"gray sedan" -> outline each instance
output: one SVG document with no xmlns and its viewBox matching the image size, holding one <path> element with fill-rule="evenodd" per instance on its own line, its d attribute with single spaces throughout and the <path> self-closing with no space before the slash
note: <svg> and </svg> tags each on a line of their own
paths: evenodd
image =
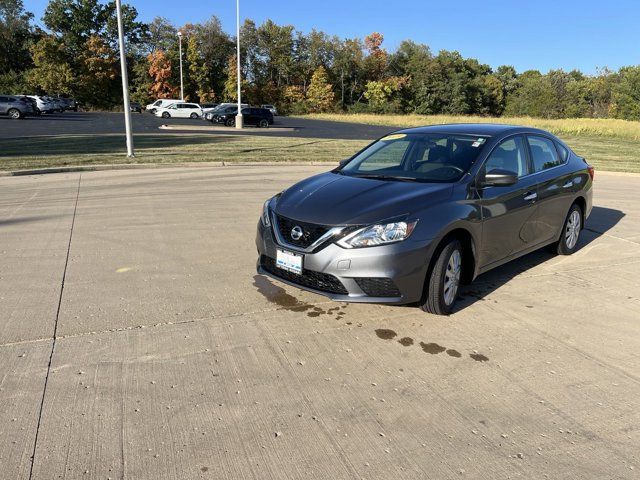
<svg viewBox="0 0 640 480">
<path fill-rule="evenodd" d="M 417 303 L 427 312 L 445 314 L 451 313 L 461 283 L 471 281 L 480 274 L 542 247 L 549 246 L 558 254 L 569 255 L 577 249 L 579 236 L 592 207 L 593 168 L 561 141 L 547 131 L 517 126 L 486 124 L 434 125 L 399 131 L 374 142 L 332 171 L 303 180 L 265 202 L 257 233 L 258 272 L 289 284 L 346 302 Z"/>
</svg>

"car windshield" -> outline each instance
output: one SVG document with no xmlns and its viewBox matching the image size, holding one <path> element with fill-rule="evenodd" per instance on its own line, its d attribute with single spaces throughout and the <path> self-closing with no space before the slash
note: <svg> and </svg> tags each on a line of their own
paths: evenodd
<svg viewBox="0 0 640 480">
<path fill-rule="evenodd" d="M 486 137 L 478 136 L 428 133 L 399 133 L 386 136 L 368 147 L 353 158 L 343 167 L 337 170 L 337 173 L 351 176 L 387 180 L 447 183 L 459 180 L 469 169 L 478 157 L 487 141 Z"/>
</svg>

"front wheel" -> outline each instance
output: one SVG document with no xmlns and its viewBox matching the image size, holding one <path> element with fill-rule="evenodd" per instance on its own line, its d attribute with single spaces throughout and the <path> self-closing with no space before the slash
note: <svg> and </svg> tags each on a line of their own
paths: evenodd
<svg viewBox="0 0 640 480">
<path fill-rule="evenodd" d="M 190 116 L 191 119 L 197 119 L 199 117 L 197 113 L 193 112 L 195 113 L 191 113 Z"/>
<path fill-rule="evenodd" d="M 170 114 L 167 112 L 163 112 L 162 114 L 162 118 L 170 118 Z"/>
<path fill-rule="evenodd" d="M 266 128 L 269 127 L 269 123 L 268 120 L 264 119 L 261 119 L 258 124 L 258 127 L 262 128 Z"/>
<path fill-rule="evenodd" d="M 452 240 L 440 250 L 432 269 L 425 282 L 425 290 L 423 298 L 423 303 L 419 306 L 426 312 L 439 315 L 447 315 L 451 313 L 453 305 L 457 297 L 462 275 L 462 244 L 457 240 Z"/>
<path fill-rule="evenodd" d="M 582 229 L 582 211 L 579 205 L 573 204 L 569 211 L 565 220 L 560 238 L 555 247 L 557 254 L 562 255 L 570 255 L 576 251 L 580 233 Z"/>
<path fill-rule="evenodd" d="M 7 112 L 10 118 L 15 119 L 20 119 L 22 116 L 21 112 L 17 109 L 13 108 Z"/>
</svg>

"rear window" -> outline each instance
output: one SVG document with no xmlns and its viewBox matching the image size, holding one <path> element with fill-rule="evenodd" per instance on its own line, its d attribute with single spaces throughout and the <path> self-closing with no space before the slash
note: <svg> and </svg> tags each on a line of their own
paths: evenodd
<svg viewBox="0 0 640 480">
<path fill-rule="evenodd" d="M 539 172 L 563 164 L 564 162 L 559 156 L 555 146 L 555 142 L 545 137 L 537 136 L 528 136 L 528 140 L 533 162 L 534 172 Z"/>
</svg>

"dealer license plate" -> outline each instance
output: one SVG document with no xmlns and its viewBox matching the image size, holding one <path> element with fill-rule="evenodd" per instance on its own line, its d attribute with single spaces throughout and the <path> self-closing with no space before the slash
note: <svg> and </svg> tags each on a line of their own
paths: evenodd
<svg viewBox="0 0 640 480">
<path fill-rule="evenodd" d="M 303 256 L 295 253 L 283 250 L 277 249 L 276 266 L 287 271 L 298 274 L 302 274 L 302 268 Z"/>
</svg>

